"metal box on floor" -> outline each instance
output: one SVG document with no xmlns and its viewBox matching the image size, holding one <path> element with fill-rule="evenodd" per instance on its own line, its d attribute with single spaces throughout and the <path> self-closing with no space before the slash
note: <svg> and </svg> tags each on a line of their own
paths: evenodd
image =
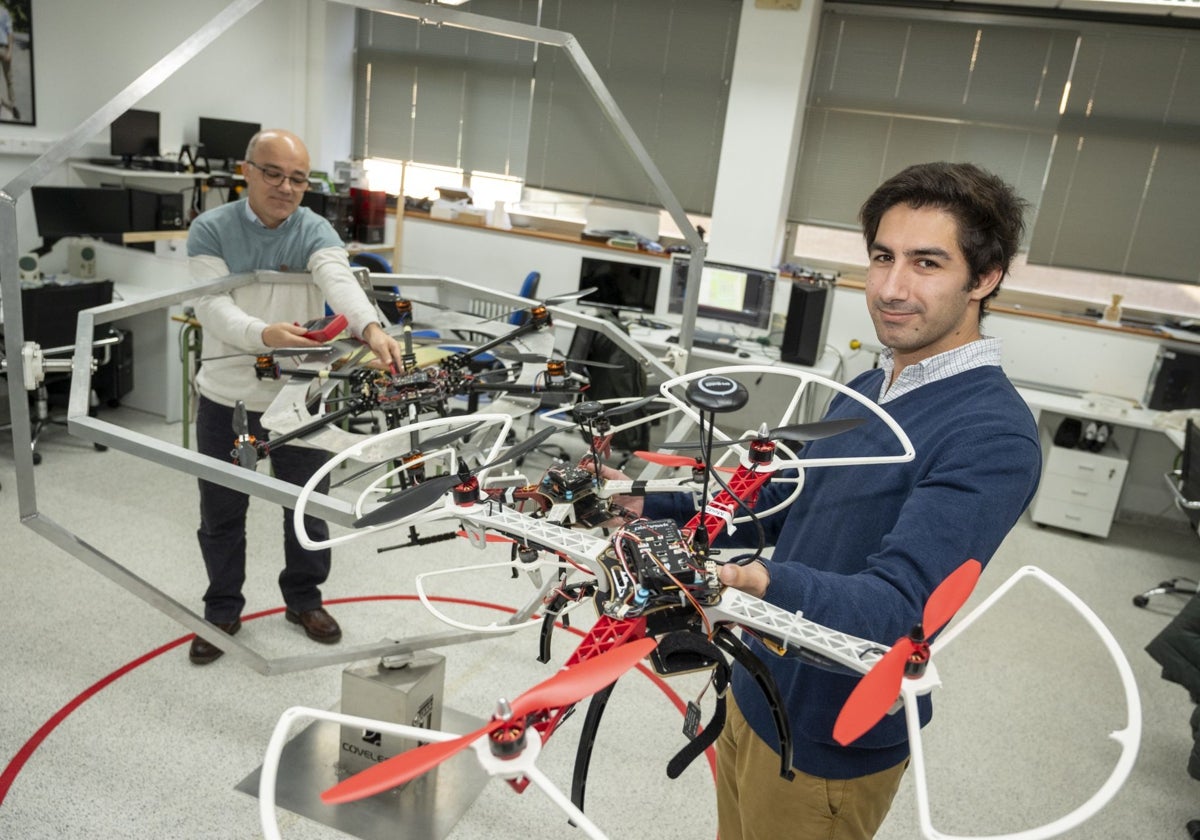
<svg viewBox="0 0 1200 840">
<path fill-rule="evenodd" d="M 445 670 L 445 658 L 437 653 L 423 651 L 414 654 L 403 667 L 393 668 L 378 662 L 350 666 L 343 671 L 341 711 L 345 714 L 431 729 L 441 729 Z M 385 733 L 341 726 L 340 762 L 347 771 L 357 772 L 418 745 L 417 741 Z"/>
</svg>

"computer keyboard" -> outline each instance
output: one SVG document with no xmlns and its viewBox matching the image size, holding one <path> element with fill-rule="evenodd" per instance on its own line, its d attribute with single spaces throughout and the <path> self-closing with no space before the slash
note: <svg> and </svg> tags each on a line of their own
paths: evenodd
<svg viewBox="0 0 1200 840">
<path fill-rule="evenodd" d="M 736 353 L 739 349 L 736 337 L 729 334 L 697 330 L 693 333 L 692 347 L 730 353 Z M 678 343 L 679 335 L 673 335 L 667 338 L 668 343 Z"/>
<path fill-rule="evenodd" d="M 736 353 L 739 349 L 734 338 L 726 336 L 722 336 L 715 339 L 709 339 L 697 337 L 693 337 L 693 347 L 730 353 Z"/>
</svg>

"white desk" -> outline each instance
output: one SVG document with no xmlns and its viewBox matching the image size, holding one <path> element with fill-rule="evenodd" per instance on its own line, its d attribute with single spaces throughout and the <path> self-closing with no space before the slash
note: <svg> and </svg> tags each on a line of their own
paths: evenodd
<svg viewBox="0 0 1200 840">
<path fill-rule="evenodd" d="M 1114 515 L 1118 519 L 1151 523 L 1165 521 L 1186 525 L 1186 517 L 1176 507 L 1162 475 L 1171 470 L 1183 444 L 1184 432 L 1165 422 L 1168 418 L 1166 413 L 1137 407 L 1118 398 L 1074 396 L 1022 387 L 1018 391 L 1029 405 L 1037 420 L 1046 466 L 1054 449 L 1053 438 L 1059 424 L 1068 417 L 1111 424 L 1113 431 L 1110 443 L 1098 454 L 1127 461 L 1127 469 L 1115 503 Z M 1057 485 L 1055 475 L 1043 471 L 1042 487 L 1054 492 Z M 1086 533 L 1099 533 L 1081 529 Z"/>
<path fill-rule="evenodd" d="M 1177 448 L 1182 448 L 1184 439 L 1183 430 L 1170 427 L 1163 422 L 1165 413 L 1140 407 L 1116 398 L 1092 398 L 1072 396 L 1020 386 L 1017 390 L 1029 405 L 1036 418 L 1044 411 L 1056 414 L 1109 423 L 1116 427 L 1159 432 L 1171 440 Z"/>
</svg>

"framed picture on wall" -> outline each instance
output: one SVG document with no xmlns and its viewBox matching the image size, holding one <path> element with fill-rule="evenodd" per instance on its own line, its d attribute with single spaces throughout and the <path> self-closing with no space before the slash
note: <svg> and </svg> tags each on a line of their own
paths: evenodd
<svg viewBox="0 0 1200 840">
<path fill-rule="evenodd" d="M 31 13 L 32 0 L 0 0 L 0 122 L 36 126 L 34 84 L 33 39 Z"/>
</svg>

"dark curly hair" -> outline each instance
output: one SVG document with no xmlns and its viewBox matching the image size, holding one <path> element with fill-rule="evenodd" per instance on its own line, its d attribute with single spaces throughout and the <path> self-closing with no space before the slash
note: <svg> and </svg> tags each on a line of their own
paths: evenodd
<svg viewBox="0 0 1200 840">
<path fill-rule="evenodd" d="M 1012 187 L 996 176 L 970 163 L 934 162 L 910 166 L 881 184 L 862 205 L 859 215 L 868 248 L 874 242 L 882 216 L 895 205 L 903 204 L 913 208 L 934 207 L 949 212 L 958 222 L 958 244 L 967 261 L 971 276 L 969 288 L 977 288 L 983 274 L 997 267 L 1002 271 L 1001 279 L 1006 276 L 1025 229 L 1024 212 L 1029 203 L 1017 195 Z M 980 317 L 986 312 L 987 302 L 1000 290 L 999 285 L 981 302 Z"/>
</svg>

